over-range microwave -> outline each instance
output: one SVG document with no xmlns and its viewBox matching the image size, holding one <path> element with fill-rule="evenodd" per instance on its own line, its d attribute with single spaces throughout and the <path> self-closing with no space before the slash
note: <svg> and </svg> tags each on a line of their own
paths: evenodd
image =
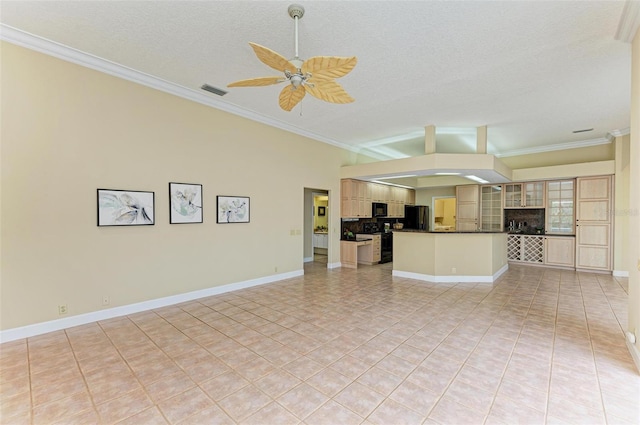
<svg viewBox="0 0 640 425">
<path fill-rule="evenodd" d="M 372 203 L 372 216 L 375 217 L 387 217 L 387 204 L 385 203 L 379 203 L 376 202 Z"/>
</svg>

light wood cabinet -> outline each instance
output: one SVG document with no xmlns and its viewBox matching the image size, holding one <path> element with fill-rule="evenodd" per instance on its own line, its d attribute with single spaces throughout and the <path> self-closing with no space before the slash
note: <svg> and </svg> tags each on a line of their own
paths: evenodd
<svg viewBox="0 0 640 425">
<path fill-rule="evenodd" d="M 539 182 L 520 183 L 504 184 L 504 208 L 544 208 L 545 182 Z"/>
<path fill-rule="evenodd" d="M 612 271 L 612 239 L 613 219 L 612 215 L 613 199 L 613 176 L 608 176 L 585 177 L 576 179 L 576 269 L 582 269 L 604 271 Z"/>
<path fill-rule="evenodd" d="M 381 235 L 377 234 L 372 235 L 370 234 L 357 234 L 356 237 L 362 239 L 367 238 L 371 238 L 371 250 L 362 250 L 358 252 L 358 258 L 356 262 L 366 264 L 377 264 L 381 259 Z"/>
<path fill-rule="evenodd" d="M 546 216 L 545 233 L 550 234 L 574 234 L 575 216 L 575 204 L 574 200 L 575 192 L 575 179 L 568 180 L 552 181 L 547 182 L 546 189 Z"/>
<path fill-rule="evenodd" d="M 456 230 L 461 231 L 474 231 L 478 230 L 479 222 L 479 210 L 478 206 L 479 196 L 479 185 L 463 185 L 461 186 L 456 186 Z"/>
<path fill-rule="evenodd" d="M 341 266 L 348 268 L 357 268 L 359 263 L 366 263 L 363 259 L 372 259 L 373 240 L 367 240 L 365 241 L 341 241 L 341 250 L 340 252 Z"/>
<path fill-rule="evenodd" d="M 372 202 L 379 202 L 387 204 L 388 212 L 387 218 L 404 218 L 404 206 L 407 204 L 412 206 L 415 202 L 415 190 L 351 179 L 341 179 L 341 218 L 372 218 Z"/>
<path fill-rule="evenodd" d="M 341 182 L 341 217 L 346 218 L 372 218 L 372 190 L 370 183 L 352 179 L 343 179 Z"/>
<path fill-rule="evenodd" d="M 544 255 L 544 264 L 553 266 L 568 267 L 572 268 L 575 267 L 575 237 L 571 236 L 545 236 Z"/>
<path fill-rule="evenodd" d="M 502 185 L 487 185 L 480 187 L 480 229 L 487 231 L 503 231 L 502 195 Z"/>
<path fill-rule="evenodd" d="M 540 264 L 544 264 L 544 236 L 532 235 L 510 234 L 507 238 L 507 259 L 510 261 L 527 263 Z"/>
</svg>

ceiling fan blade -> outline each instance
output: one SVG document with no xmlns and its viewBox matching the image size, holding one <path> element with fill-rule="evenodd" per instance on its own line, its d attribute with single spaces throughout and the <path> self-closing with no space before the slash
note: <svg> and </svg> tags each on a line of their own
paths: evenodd
<svg viewBox="0 0 640 425">
<path fill-rule="evenodd" d="M 341 85 L 333 80 L 315 80 L 315 75 L 314 78 L 308 81 L 314 85 L 308 84 L 306 86 L 306 91 L 313 96 L 324 101 L 341 104 L 350 103 L 355 101 L 343 88 Z"/>
<path fill-rule="evenodd" d="M 285 58 L 279 54 L 263 46 L 249 42 L 259 60 L 270 67 L 278 71 L 283 72 L 287 70 L 293 73 L 297 71 L 296 67 L 289 61 Z"/>
<path fill-rule="evenodd" d="M 313 57 L 305 61 L 302 66 L 302 74 L 311 73 L 314 79 L 321 80 L 335 79 L 343 76 L 349 73 L 354 68 L 357 63 L 357 59 L 355 56 L 351 57 L 321 56 Z"/>
<path fill-rule="evenodd" d="M 292 86 L 288 86 L 284 87 L 280 94 L 279 99 L 279 104 L 282 109 L 286 111 L 291 111 L 302 99 L 306 94 L 305 87 L 302 85 L 296 88 Z"/>
<path fill-rule="evenodd" d="M 228 84 L 227 87 L 239 87 L 260 86 L 265 86 L 277 84 L 286 81 L 286 79 L 282 77 L 261 77 L 257 78 L 241 80 Z"/>
</svg>

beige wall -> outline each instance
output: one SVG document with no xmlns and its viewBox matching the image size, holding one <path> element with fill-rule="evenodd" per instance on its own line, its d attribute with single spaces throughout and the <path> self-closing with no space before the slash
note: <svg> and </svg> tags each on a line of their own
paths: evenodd
<svg viewBox="0 0 640 425">
<path fill-rule="evenodd" d="M 628 310 L 629 314 L 628 329 L 636 335 L 635 350 L 636 356 L 640 355 L 640 190 L 638 186 L 640 179 L 640 31 L 637 31 L 632 46 L 632 71 L 630 137 L 630 179 L 629 204 L 630 208 L 629 223 L 630 234 L 629 243 L 629 299 Z M 636 364 L 640 370 L 640 359 L 636 357 Z"/>
<path fill-rule="evenodd" d="M 629 186 L 630 158 L 630 135 L 619 137 L 615 139 L 616 154 L 615 164 L 616 168 L 614 190 L 614 248 L 613 252 L 614 256 L 614 272 L 628 272 L 628 261 L 629 227 L 629 215 L 630 211 L 629 204 L 630 184 Z"/>
<path fill-rule="evenodd" d="M 2 124 L 1 129 L 1 270 L 0 329 L 4 330 L 60 318 L 56 306 L 67 303 L 70 316 L 102 309 L 102 295 L 111 297 L 109 308 L 272 275 L 303 270 L 304 187 L 321 188 L 339 195 L 339 168 L 355 159 L 356 155 L 343 150 L 29 50 L 5 43 L 1 45 Z M 96 227 L 96 188 L 155 191 L 155 226 Z M 202 183 L 204 224 L 172 225 L 168 223 L 168 182 Z M 251 197 L 251 222 L 247 224 L 216 224 L 216 195 L 242 195 Z M 340 223 L 339 201 L 330 205 L 331 244 L 338 245 Z M 329 262 L 339 262 L 339 249 L 332 249 Z"/>
<path fill-rule="evenodd" d="M 614 159 L 615 151 L 615 143 L 607 143 L 601 145 L 586 147 L 530 154 L 506 157 L 500 157 L 501 161 L 514 170 L 523 168 L 544 167 L 558 165 L 584 163 L 604 161 Z"/>
</svg>

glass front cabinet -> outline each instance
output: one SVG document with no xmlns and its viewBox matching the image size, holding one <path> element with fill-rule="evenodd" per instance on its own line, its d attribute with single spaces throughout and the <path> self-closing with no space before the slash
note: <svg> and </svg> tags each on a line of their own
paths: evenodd
<svg viewBox="0 0 640 425">
<path fill-rule="evenodd" d="M 540 182 L 520 183 L 504 184 L 504 208 L 545 208 L 545 200 L 544 196 L 545 190 L 545 182 Z"/>
<path fill-rule="evenodd" d="M 574 234 L 575 214 L 575 203 L 574 199 L 575 195 L 575 180 L 571 180 L 551 181 L 547 182 L 547 194 L 546 225 L 545 230 L 547 234 Z"/>
<path fill-rule="evenodd" d="M 502 231 L 503 227 L 502 200 L 502 185 L 488 185 L 480 187 L 480 229 L 486 231 Z"/>
</svg>

